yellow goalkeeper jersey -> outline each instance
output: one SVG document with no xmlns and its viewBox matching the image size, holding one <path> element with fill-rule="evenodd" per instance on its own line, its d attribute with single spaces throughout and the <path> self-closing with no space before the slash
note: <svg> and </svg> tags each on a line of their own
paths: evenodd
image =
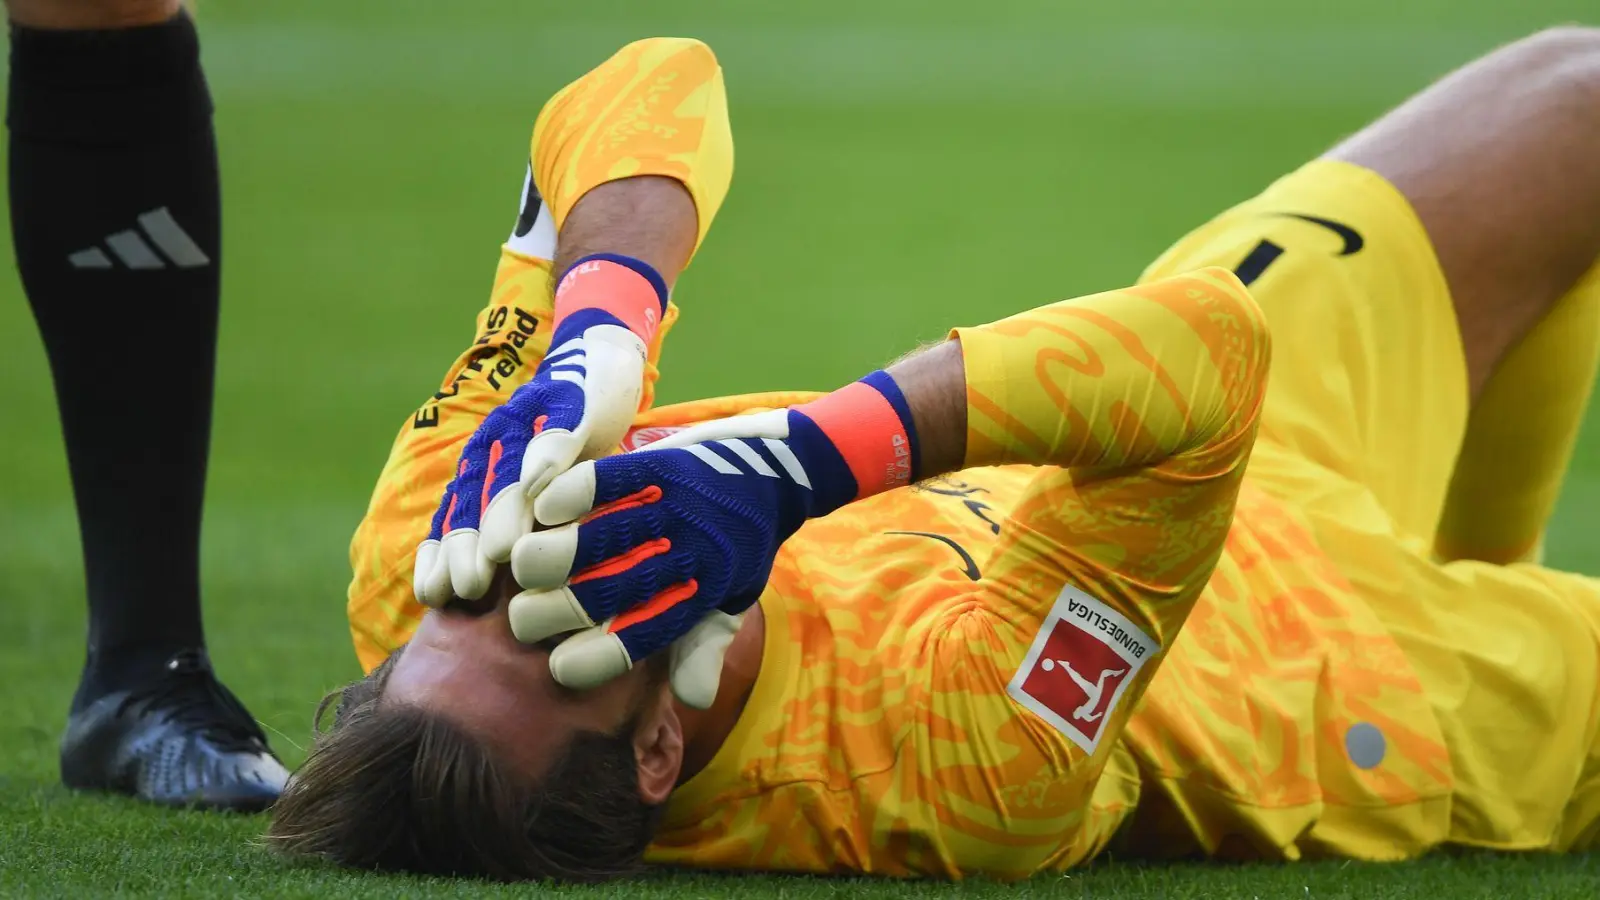
<svg viewBox="0 0 1600 900">
<path fill-rule="evenodd" d="M 1142 852 L 1198 852 L 1239 857 L 1293 857 L 1310 850 L 1379 858 L 1412 854 L 1444 838 L 1450 776 L 1442 741 L 1420 687 L 1399 650 L 1287 506 L 1243 479 L 1266 381 L 1265 330 L 1244 288 L 1218 271 L 1055 305 L 961 333 L 972 388 L 970 446 L 1020 463 L 978 469 L 867 499 L 807 525 L 784 546 L 761 602 L 768 622 L 760 674 L 740 721 L 710 765 L 675 792 L 649 860 L 705 868 L 1015 877 L 1077 865 L 1117 839 Z M 466 379 L 435 426 L 404 429 L 352 547 L 351 623 L 361 661 L 370 669 L 409 636 L 423 612 L 410 595 L 409 563 L 450 472 L 452 453 L 492 405 L 488 382 Z M 804 401 L 813 393 L 728 397 L 643 412 L 623 449 L 633 449 L 689 423 Z M 498 292 L 515 295 L 548 276 L 546 264 L 505 257 Z M 1365 725 L 1382 735 L 1381 766 L 1352 758 L 1345 743 Z M 480 347 L 515 337 L 516 303 L 491 330 Z M 1028 386 L 1004 374 L 1022 359 L 1041 374 Z"/>
<path fill-rule="evenodd" d="M 1444 838 L 1451 780 L 1441 739 L 1420 685 L 1392 640 L 1285 505 L 1243 481 L 1266 383 L 1266 326 L 1243 288 L 1228 273 L 1215 270 L 1041 308 L 982 328 L 960 330 L 969 383 L 969 456 L 1031 463 L 977 469 L 859 502 L 805 527 L 783 547 L 761 602 L 768 627 L 759 677 L 737 726 L 713 761 L 674 794 L 651 860 L 699 867 L 1010 878 L 1077 865 L 1109 845 L 1137 811 L 1141 822 L 1119 838 L 1129 850 L 1284 859 L 1310 850 L 1368 857 L 1407 855 Z M 734 411 L 740 401 L 660 411 L 650 424 Z M 1380 734 L 1384 749 L 1346 747 L 1351 732 Z"/>
<path fill-rule="evenodd" d="M 1447 840 L 1502 847 L 1579 846 L 1600 839 L 1600 763 L 1593 692 L 1600 595 L 1592 582 L 1531 567 L 1436 566 L 1426 557 L 1466 415 L 1464 373 L 1447 290 L 1420 224 L 1391 186 L 1355 167 L 1320 162 L 1183 239 L 1136 288 L 1061 303 L 960 333 L 968 371 L 969 459 L 1002 462 L 871 498 L 804 526 L 783 548 L 761 601 L 767 624 L 760 674 L 741 718 L 713 761 L 674 793 L 649 861 L 694 867 L 1012 878 L 1071 867 L 1111 845 L 1142 855 L 1409 857 Z M 655 39 L 632 45 L 555 97 L 536 128 L 522 218 L 502 253 L 490 303 L 442 385 L 403 425 L 351 546 L 350 625 L 359 661 L 369 671 L 409 637 L 424 612 L 411 595 L 412 562 L 462 446 L 484 416 L 531 376 L 549 341 L 550 261 L 561 216 L 595 183 L 639 173 L 677 177 L 691 188 L 704 236 L 727 188 L 732 156 L 719 68 L 703 44 Z M 700 420 L 807 401 L 811 392 L 732 397 L 643 411 L 623 450 Z M 1502 736 L 1523 729 L 1547 734 L 1548 752 L 1530 760 Z M 1239 282 L 1211 265 L 1250 268 L 1266 319 Z M 651 350 L 650 383 L 661 344 L 678 312 L 672 305 Z M 1267 393 L 1267 322 L 1280 347 Z"/>
</svg>

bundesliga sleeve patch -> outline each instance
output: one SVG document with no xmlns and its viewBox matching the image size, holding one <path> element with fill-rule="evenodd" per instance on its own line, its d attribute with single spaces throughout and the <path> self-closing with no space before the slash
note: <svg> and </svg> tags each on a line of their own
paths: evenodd
<svg viewBox="0 0 1600 900">
<path fill-rule="evenodd" d="M 1043 719 L 1087 753 L 1095 752 L 1105 723 L 1111 719 L 1118 702 L 1143 665 L 1158 651 L 1159 645 L 1121 613 L 1072 586 L 1064 586 L 1007 690 L 1011 698 Z"/>
</svg>

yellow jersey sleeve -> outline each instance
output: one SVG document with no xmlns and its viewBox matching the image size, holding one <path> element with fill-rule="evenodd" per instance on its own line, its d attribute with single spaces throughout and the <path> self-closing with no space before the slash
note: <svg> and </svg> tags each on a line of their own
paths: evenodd
<svg viewBox="0 0 1600 900">
<path fill-rule="evenodd" d="M 1226 270 L 1212 268 L 1135 287 L 1054 304 L 979 328 L 958 329 L 967 370 L 968 466 L 1019 463 L 1046 466 L 1013 516 L 1026 524 L 1016 543 L 1035 552 L 1010 552 L 1005 533 L 997 560 L 1018 579 L 1026 572 L 1070 583 L 1109 602 L 1164 647 L 1181 625 L 1180 606 L 1133 601 L 1197 595 L 1220 555 L 1256 432 L 1270 360 L 1270 338 L 1264 317 L 1245 287 Z M 1002 615 L 1037 621 L 1039 609 L 1001 611 Z"/>
<path fill-rule="evenodd" d="M 733 144 L 722 71 L 710 47 L 699 41 L 682 38 L 649 38 L 625 46 L 605 62 L 553 96 L 540 113 L 534 129 L 531 158 L 535 183 L 550 207 L 557 229 L 583 194 L 604 183 L 628 177 L 652 175 L 674 178 L 684 184 L 694 200 L 699 220 L 695 249 L 700 245 L 730 186 L 733 163 Z"/>
<path fill-rule="evenodd" d="M 957 329 L 966 369 L 968 416 L 967 467 L 1021 463 L 1109 471 L 1134 467 L 1158 468 L 1176 473 L 1209 470 L 1246 436 L 1262 396 L 1271 343 L 1264 317 L 1246 289 L 1230 271 L 1212 268 L 1138 287 L 1059 302 L 981 327 Z"/>
<path fill-rule="evenodd" d="M 717 213 L 731 179 L 732 147 L 721 70 L 709 48 L 696 40 L 655 38 L 628 44 L 600 66 L 558 92 L 540 112 L 531 141 L 530 173 L 516 230 L 502 248 L 488 307 L 478 313 L 472 342 L 450 366 L 439 389 L 402 425 L 349 550 L 353 574 L 347 606 L 357 656 L 368 672 L 411 636 L 424 611 L 411 594 L 414 558 L 463 446 L 481 421 L 532 376 L 549 347 L 553 310 L 552 264 L 560 227 L 574 204 L 590 189 L 607 182 L 640 175 L 665 175 L 683 181 L 696 203 L 699 244 Z M 662 344 L 679 313 L 671 302 L 650 346 L 640 409 L 645 414 L 653 404 Z"/>
</svg>

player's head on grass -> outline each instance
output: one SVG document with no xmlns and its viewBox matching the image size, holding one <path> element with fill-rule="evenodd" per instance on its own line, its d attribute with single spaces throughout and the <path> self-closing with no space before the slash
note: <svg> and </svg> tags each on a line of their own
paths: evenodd
<svg viewBox="0 0 1600 900">
<path fill-rule="evenodd" d="M 411 642 L 368 676 L 329 696 L 317 718 L 332 706 L 332 722 L 318 733 L 311 752 L 276 805 L 266 841 L 289 856 L 318 858 L 354 868 L 514 880 L 596 881 L 636 870 L 681 769 L 684 745 L 661 658 L 610 684 L 579 695 L 554 683 L 547 664 L 551 644 L 529 647 L 514 641 L 504 607 L 515 587 L 503 582 L 478 609 L 454 608 L 428 613 Z"/>
</svg>

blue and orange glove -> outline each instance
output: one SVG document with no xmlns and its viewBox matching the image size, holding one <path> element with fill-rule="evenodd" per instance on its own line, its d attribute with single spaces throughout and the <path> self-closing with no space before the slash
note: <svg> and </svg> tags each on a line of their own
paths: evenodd
<svg viewBox="0 0 1600 900">
<path fill-rule="evenodd" d="M 554 478 L 580 459 L 597 457 L 617 447 L 635 417 L 643 387 L 648 346 L 666 309 L 668 292 L 662 277 L 645 262 L 619 255 L 599 254 L 578 260 L 557 286 L 551 347 L 530 381 L 486 417 L 464 447 L 454 480 L 447 487 L 426 540 L 419 546 L 414 571 L 414 592 L 419 602 L 435 608 L 455 597 L 479 599 L 489 590 L 497 563 L 508 561 L 514 543 L 532 527 L 532 499 Z"/>
<path fill-rule="evenodd" d="M 890 376 L 881 371 L 802 406 L 699 424 L 638 451 L 580 464 L 553 480 L 533 503 L 537 522 L 554 528 L 521 536 L 510 555 L 514 576 L 524 590 L 509 602 L 509 617 L 517 639 L 532 643 L 557 634 L 579 631 L 555 648 L 549 661 L 555 681 L 579 690 L 609 681 L 649 655 L 673 646 L 672 688 L 685 703 L 705 708 L 714 699 L 724 652 L 737 627 L 736 617 L 761 596 L 780 545 L 808 519 L 822 516 L 858 498 L 912 483 L 917 450 L 914 426 L 903 395 Z"/>
</svg>

